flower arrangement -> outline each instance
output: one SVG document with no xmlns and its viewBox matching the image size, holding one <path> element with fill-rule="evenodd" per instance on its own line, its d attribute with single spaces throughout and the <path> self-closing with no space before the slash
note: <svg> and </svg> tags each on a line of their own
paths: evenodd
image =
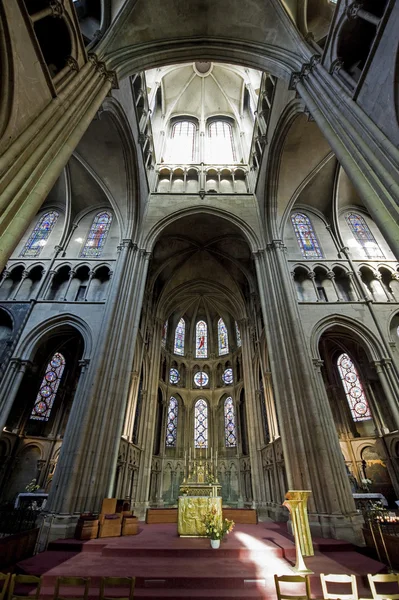
<svg viewBox="0 0 399 600">
<path fill-rule="evenodd" d="M 40 486 L 36 484 L 36 480 L 37 481 L 34 477 L 28 485 L 26 485 L 25 489 L 27 492 L 32 493 L 36 492 L 39 488 Z"/>
<path fill-rule="evenodd" d="M 211 505 L 209 509 L 204 518 L 204 522 L 206 534 L 211 540 L 222 540 L 224 536 L 232 531 L 235 524 L 232 520 L 227 519 L 221 520 L 215 505 Z"/>
<path fill-rule="evenodd" d="M 214 475 L 210 473 L 207 477 L 207 483 L 208 485 L 212 485 L 216 483 L 216 479 Z"/>
</svg>

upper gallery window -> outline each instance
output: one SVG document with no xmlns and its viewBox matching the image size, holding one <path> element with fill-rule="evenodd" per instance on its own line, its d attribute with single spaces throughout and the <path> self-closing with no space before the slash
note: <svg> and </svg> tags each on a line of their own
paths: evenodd
<svg viewBox="0 0 399 600">
<path fill-rule="evenodd" d="M 360 245 L 362 247 L 366 257 L 370 259 L 384 259 L 385 257 L 363 217 L 356 213 L 351 212 L 346 215 L 346 220 L 356 240 Z"/>
<path fill-rule="evenodd" d="M 180 378 L 180 376 L 179 371 L 175 368 L 171 368 L 169 374 L 169 379 L 170 383 L 175 385 L 179 382 Z"/>
<path fill-rule="evenodd" d="M 317 238 L 310 220 L 304 213 L 296 213 L 291 216 L 291 220 L 298 243 L 304 258 L 308 259 L 321 258 L 323 257 Z"/>
<path fill-rule="evenodd" d="M 228 396 L 224 403 L 225 432 L 225 447 L 236 447 L 237 443 L 236 428 L 235 417 L 234 404 L 232 398 Z"/>
<path fill-rule="evenodd" d="M 197 126 L 193 121 L 187 120 L 179 120 L 172 125 L 171 136 L 168 160 L 173 163 L 188 162 L 192 162 L 195 160 L 196 148 L 196 142 Z"/>
<path fill-rule="evenodd" d="M 237 162 L 236 153 L 234 143 L 232 126 L 228 121 L 222 120 L 210 122 L 208 129 L 208 136 L 209 162 L 216 164 Z"/>
<path fill-rule="evenodd" d="M 175 447 L 177 438 L 177 430 L 178 408 L 178 402 L 176 398 L 172 396 L 169 401 L 167 416 L 166 439 L 166 447 Z"/>
<path fill-rule="evenodd" d="M 206 402 L 204 399 L 200 399 L 195 403 L 194 414 L 194 442 L 195 448 L 208 448 L 208 407 Z"/>
<path fill-rule="evenodd" d="M 347 354 L 341 354 L 337 360 L 337 364 L 340 376 L 351 412 L 353 421 L 362 421 L 371 419 L 372 417 L 366 397 L 355 366 L 350 358 Z"/>
<path fill-rule="evenodd" d="M 228 339 L 228 334 L 226 326 L 222 318 L 220 318 L 218 322 L 218 343 L 219 355 L 223 355 L 228 354 L 229 350 Z"/>
<path fill-rule="evenodd" d="M 34 228 L 20 254 L 21 257 L 38 257 L 42 249 L 46 244 L 49 236 L 57 220 L 59 213 L 55 211 L 50 211 L 41 217 Z"/>
<path fill-rule="evenodd" d="M 175 354 L 183 356 L 184 354 L 185 331 L 185 322 L 183 318 L 182 317 L 179 321 L 175 331 L 174 352 Z"/>
<path fill-rule="evenodd" d="M 196 358 L 206 358 L 208 354 L 207 353 L 207 327 L 206 322 L 202 320 L 197 322 L 196 329 Z"/>
<path fill-rule="evenodd" d="M 65 359 L 62 354 L 56 352 L 48 364 L 35 401 L 31 414 L 30 419 L 44 421 L 48 421 L 61 379 L 65 366 Z"/>
<path fill-rule="evenodd" d="M 98 213 L 95 217 L 90 228 L 86 241 L 81 251 L 80 257 L 97 258 L 101 255 L 109 230 L 112 220 L 112 216 L 109 212 L 103 211 L 105 212 Z"/>
</svg>

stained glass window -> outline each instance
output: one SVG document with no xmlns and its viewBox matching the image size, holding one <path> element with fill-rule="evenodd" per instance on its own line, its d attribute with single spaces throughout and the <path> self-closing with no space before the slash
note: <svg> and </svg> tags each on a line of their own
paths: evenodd
<svg viewBox="0 0 399 600">
<path fill-rule="evenodd" d="M 367 224 L 362 216 L 356 213 L 348 213 L 345 218 L 356 240 L 362 247 L 367 258 L 372 259 L 384 259 L 385 257 L 375 239 Z"/>
<path fill-rule="evenodd" d="M 239 328 L 237 322 L 235 322 L 236 335 L 237 345 L 239 347 L 241 347 L 241 337 Z"/>
<path fill-rule="evenodd" d="M 190 162 L 194 161 L 195 159 L 196 134 L 197 130 L 196 124 L 192 121 L 183 120 L 174 123 L 171 133 L 171 138 L 168 155 L 168 160 L 173 163 Z"/>
<path fill-rule="evenodd" d="M 40 253 L 42 249 L 46 244 L 49 236 L 60 214 L 54 210 L 43 215 L 39 220 L 30 235 L 25 245 L 20 254 L 21 257 L 37 257 Z"/>
<path fill-rule="evenodd" d="M 208 385 L 209 379 L 208 375 L 205 372 L 202 371 L 198 372 L 194 375 L 194 382 L 197 387 L 203 387 Z"/>
<path fill-rule="evenodd" d="M 233 132 L 231 124 L 226 121 L 214 121 L 210 123 L 208 130 L 209 158 L 209 163 L 231 163 L 236 161 L 236 155 L 233 137 Z"/>
<path fill-rule="evenodd" d="M 176 398 L 172 396 L 169 401 L 167 416 L 166 439 L 166 447 L 176 447 L 177 435 L 178 408 L 178 402 Z"/>
<path fill-rule="evenodd" d="M 236 447 L 237 443 L 236 430 L 235 417 L 235 413 L 233 401 L 231 397 L 227 397 L 224 403 L 224 409 L 225 431 L 225 447 Z"/>
<path fill-rule="evenodd" d="M 372 417 L 368 403 L 355 366 L 350 358 L 347 354 L 341 354 L 338 359 L 337 364 L 340 376 L 351 412 L 354 421 L 362 421 L 371 419 Z"/>
<path fill-rule="evenodd" d="M 65 360 L 62 354 L 57 352 L 53 356 L 46 368 L 45 374 L 40 386 L 31 414 L 30 419 L 44 421 L 48 421 L 61 379 L 65 366 Z"/>
<path fill-rule="evenodd" d="M 228 341 L 228 334 L 227 329 L 224 322 L 222 318 L 220 318 L 218 322 L 218 341 L 219 355 L 223 355 L 228 354 L 229 350 Z"/>
<path fill-rule="evenodd" d="M 175 331 L 174 353 L 183 356 L 184 354 L 185 330 L 185 322 L 183 318 L 182 317 L 179 321 Z"/>
<path fill-rule="evenodd" d="M 233 381 L 233 372 L 232 368 L 226 368 L 222 376 L 222 378 L 225 384 L 230 385 Z"/>
<path fill-rule="evenodd" d="M 195 448 L 208 448 L 208 408 L 207 404 L 204 399 L 200 399 L 195 403 L 194 418 L 194 442 Z"/>
<path fill-rule="evenodd" d="M 196 329 L 196 358 L 207 358 L 207 326 L 205 322 L 201 320 L 197 322 Z"/>
<path fill-rule="evenodd" d="M 180 378 L 180 376 L 178 371 L 176 368 L 172 368 L 171 367 L 170 372 L 169 380 L 171 384 L 176 384 L 179 382 Z"/>
<path fill-rule="evenodd" d="M 162 347 L 165 347 L 166 345 L 167 337 L 168 325 L 168 321 L 165 321 L 162 328 L 162 342 L 161 340 Z"/>
<path fill-rule="evenodd" d="M 106 211 L 97 214 L 94 219 L 91 226 L 85 243 L 80 253 L 80 257 L 96 258 L 100 256 L 102 252 L 109 230 L 112 220 L 112 215 Z"/>
<path fill-rule="evenodd" d="M 296 213 L 291 216 L 291 219 L 296 237 L 303 256 L 306 259 L 322 258 L 323 255 L 313 228 L 309 218 L 304 214 L 300 213 Z"/>
</svg>

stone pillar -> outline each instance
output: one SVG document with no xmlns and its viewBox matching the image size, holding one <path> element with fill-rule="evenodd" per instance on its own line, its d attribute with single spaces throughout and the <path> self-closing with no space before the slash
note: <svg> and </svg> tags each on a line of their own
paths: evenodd
<svg viewBox="0 0 399 600">
<path fill-rule="evenodd" d="M 129 240 L 124 240 L 116 266 L 115 278 L 101 328 L 101 336 L 96 346 L 96 352 L 87 371 L 79 381 L 67 426 L 47 505 L 47 512 L 64 515 L 62 522 L 57 518 L 53 528 L 50 518 L 45 524 L 43 535 L 50 539 L 71 534 L 76 521 L 76 515 L 82 511 L 98 511 L 103 498 L 112 494 L 130 381 L 129 376 L 133 359 L 148 265 L 149 253 L 139 249 Z"/>
<path fill-rule="evenodd" d="M 337 285 L 335 279 L 335 274 L 333 271 L 329 271 L 327 274 L 327 278 L 332 282 L 333 287 L 337 297 L 338 302 L 339 301 L 343 301 L 343 299 L 337 287 Z"/>
<path fill-rule="evenodd" d="M 28 360 L 23 360 L 19 358 L 12 358 L 10 361 L 3 379 L 0 397 L 0 437 L 6 422 L 9 414 L 25 374 L 32 366 L 32 363 Z"/>
<path fill-rule="evenodd" d="M 260 294 L 265 320 L 271 370 L 273 374 L 275 400 L 278 414 L 288 485 L 292 489 L 310 489 L 313 493 L 310 509 L 312 530 L 319 536 L 340 538 L 362 542 L 361 526 L 353 500 L 334 422 L 320 371 L 314 370 L 301 323 L 301 317 L 293 291 L 286 256 L 286 249 L 281 241 L 275 241 L 255 255 Z"/>
<path fill-rule="evenodd" d="M 394 394 L 391 385 L 391 383 L 387 376 L 386 369 L 384 368 L 384 364 L 387 361 L 374 361 L 373 365 L 376 371 L 384 393 L 390 412 L 392 421 L 393 429 L 395 430 L 399 430 L 399 409 L 397 399 Z"/>
</svg>

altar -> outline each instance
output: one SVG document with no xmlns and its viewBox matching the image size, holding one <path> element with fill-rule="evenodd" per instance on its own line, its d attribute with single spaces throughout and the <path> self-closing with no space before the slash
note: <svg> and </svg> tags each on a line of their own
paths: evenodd
<svg viewBox="0 0 399 600">
<path fill-rule="evenodd" d="M 183 537 L 207 537 L 205 526 L 204 522 L 207 514 L 211 511 L 215 511 L 217 520 L 222 526 L 222 498 L 220 494 L 221 487 L 217 480 L 217 451 L 214 463 L 212 450 L 209 461 L 206 448 L 204 457 L 201 447 L 198 452 L 199 458 L 195 459 L 195 449 L 193 460 L 191 458 L 191 451 L 189 457 L 185 456 L 185 475 L 182 483 L 180 486 L 180 494 L 178 500 L 178 534 Z"/>
</svg>

